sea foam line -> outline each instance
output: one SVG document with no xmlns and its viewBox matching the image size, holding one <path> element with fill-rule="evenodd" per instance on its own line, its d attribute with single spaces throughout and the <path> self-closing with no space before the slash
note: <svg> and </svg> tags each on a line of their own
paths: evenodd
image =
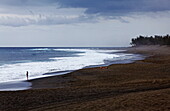
<svg viewBox="0 0 170 111">
<path fill-rule="evenodd" d="M 53 72 L 71 70 L 77 70 L 87 66 L 94 65 L 99 65 L 104 64 L 104 60 L 107 60 L 115 58 L 119 58 L 121 56 L 114 54 L 110 54 L 98 52 L 96 50 L 82 49 L 71 49 L 71 51 L 75 51 L 82 52 L 84 53 L 79 53 L 78 56 L 74 57 L 64 57 L 58 58 L 60 57 L 52 58 L 49 59 L 53 59 L 53 61 L 43 62 L 36 62 L 22 63 L 12 64 L 0 66 L 0 81 L 3 82 L 21 80 L 25 80 L 25 75 L 26 71 L 30 71 L 29 72 L 30 79 L 33 79 L 37 77 L 46 77 L 42 74 L 46 73 L 50 73 Z M 62 51 L 70 51 L 70 49 L 59 49 Z"/>
</svg>

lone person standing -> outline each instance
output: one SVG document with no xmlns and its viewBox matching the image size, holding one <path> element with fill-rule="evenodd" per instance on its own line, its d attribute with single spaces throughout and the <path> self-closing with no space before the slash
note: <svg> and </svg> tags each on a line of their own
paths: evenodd
<svg viewBox="0 0 170 111">
<path fill-rule="evenodd" d="M 28 70 L 26 73 L 27 81 L 28 79 Z"/>
</svg>

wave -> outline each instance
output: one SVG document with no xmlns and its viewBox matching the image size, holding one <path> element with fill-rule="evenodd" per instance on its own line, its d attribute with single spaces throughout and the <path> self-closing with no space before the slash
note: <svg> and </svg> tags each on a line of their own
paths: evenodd
<svg viewBox="0 0 170 111">
<path fill-rule="evenodd" d="M 72 52 L 85 52 L 91 50 L 89 49 L 54 49 L 52 50 L 59 51 Z"/>
<path fill-rule="evenodd" d="M 36 48 L 34 49 L 28 49 L 30 50 L 37 51 L 41 51 L 52 50 L 48 48 Z"/>
<path fill-rule="evenodd" d="M 60 57 L 48 58 L 52 61 L 36 62 L 21 63 L 13 64 L 8 64 L 0 66 L 0 81 L 3 82 L 13 81 L 20 80 L 25 80 L 26 78 L 25 73 L 26 75 L 26 71 L 29 71 L 29 78 L 32 79 L 36 78 L 50 76 L 45 74 L 48 73 L 59 72 L 71 70 L 76 70 L 81 69 L 88 66 L 96 65 L 100 65 L 105 64 L 105 61 L 113 61 L 129 59 L 130 59 L 136 56 L 132 55 L 122 54 L 116 53 L 114 54 L 106 53 L 103 52 L 116 52 L 118 51 L 110 50 L 105 50 L 107 51 L 101 50 L 82 49 L 55 49 L 53 50 L 60 51 L 71 51 L 84 52 L 76 54 L 79 56 L 71 57 Z M 41 48 L 43 49 L 38 49 L 39 50 L 48 50 L 48 48 Z M 34 50 L 38 50 L 36 49 L 34 49 Z"/>
<path fill-rule="evenodd" d="M 73 49 L 69 48 L 71 49 L 55 49 L 53 50 L 60 51 L 69 51 L 80 52 L 93 51 L 106 53 L 104 52 L 116 52 L 127 51 L 125 50 L 110 50 L 112 49 L 108 50 L 96 49 L 89 49 L 91 48 L 87 49 Z"/>
</svg>

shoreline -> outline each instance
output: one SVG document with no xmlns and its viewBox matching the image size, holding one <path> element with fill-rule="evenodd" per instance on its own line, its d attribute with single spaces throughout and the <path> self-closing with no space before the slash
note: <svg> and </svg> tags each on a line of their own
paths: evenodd
<svg viewBox="0 0 170 111">
<path fill-rule="evenodd" d="M 100 69 L 100 67 L 112 67 L 110 66 L 125 64 L 123 65 L 132 64 L 137 64 L 135 63 L 144 64 L 148 64 L 144 62 L 140 62 L 143 61 L 145 61 L 145 59 L 149 59 L 155 56 L 163 56 L 170 55 L 170 50 L 167 50 L 168 48 L 170 49 L 170 47 L 164 46 L 157 46 L 159 45 L 154 46 L 150 45 L 152 46 L 147 46 L 131 47 L 125 49 L 127 50 L 123 52 L 129 54 L 140 54 L 140 59 L 134 60 L 129 60 L 132 62 L 123 63 L 119 63 L 108 65 L 104 66 L 106 65 L 100 65 L 96 67 L 92 67 L 84 68 L 77 70 L 64 74 L 51 76 L 42 78 L 38 78 L 30 80 L 27 81 L 32 83 L 32 84 L 31 88 L 27 90 L 35 89 L 48 88 L 55 88 L 55 86 L 51 86 L 49 85 L 49 81 L 51 81 L 50 85 L 51 84 L 56 84 L 56 86 L 63 84 L 64 83 L 65 85 L 67 81 L 68 83 L 70 79 L 65 79 L 65 77 L 70 76 L 73 74 L 83 70 Z M 54 77 L 57 80 L 53 82 L 52 82 L 53 80 Z M 42 84 L 38 83 L 40 82 L 44 82 Z M 64 86 L 60 86 L 58 87 L 62 87 Z"/>
<path fill-rule="evenodd" d="M 135 61 L 134 63 L 124 64 L 114 64 L 102 69 L 100 68 L 93 68 L 81 69 L 77 71 L 68 74 L 45 78 L 41 78 L 36 80 L 31 80 L 33 88 L 28 90 L 20 91 L 8 91 L 0 92 L 1 95 L 0 100 L 0 110 L 35 110 L 33 111 L 41 110 L 45 110 L 49 111 L 54 110 L 65 110 L 63 111 L 72 110 L 120 110 L 124 111 L 131 110 L 139 111 L 144 110 L 169 110 L 170 108 L 169 104 L 170 94 L 170 47 L 160 46 L 143 46 L 141 47 L 129 48 L 128 52 L 135 53 L 145 54 L 150 56 L 143 60 Z"/>
<path fill-rule="evenodd" d="M 132 58 L 125 60 L 127 59 L 121 60 L 105 62 L 104 64 L 97 65 L 93 65 L 87 66 L 77 70 L 72 70 L 62 71 L 47 73 L 42 74 L 42 76 L 37 77 L 29 79 L 30 80 L 24 80 L 12 81 L 4 82 L 1 84 L 0 85 L 0 91 L 13 91 L 28 90 L 32 89 L 32 83 L 30 82 L 35 81 L 36 81 L 40 79 L 40 80 L 44 79 L 45 80 L 46 78 L 50 78 L 60 76 L 78 71 L 82 69 L 98 68 L 101 67 L 107 67 L 113 64 L 127 64 L 132 63 L 136 61 L 145 59 L 147 57 L 140 54 L 135 54 Z M 126 48 L 119 48 L 120 51 L 116 52 L 119 54 L 134 54 L 132 53 L 127 51 L 128 47 Z M 117 48 L 116 50 L 118 50 Z M 58 81 L 60 81 L 59 79 Z M 41 89 L 41 86 L 40 87 Z"/>
<path fill-rule="evenodd" d="M 54 76 L 52 75 L 48 77 L 37 78 L 29 80 L 27 81 L 30 82 L 32 84 L 31 88 L 27 89 L 28 90 L 34 89 L 51 88 L 60 88 L 67 87 L 62 85 L 63 84 L 67 84 L 67 82 L 68 82 L 72 79 L 73 79 L 74 82 L 74 79 L 73 78 L 70 79 L 64 79 L 67 77 L 71 76 L 73 74 L 78 72 L 82 70 L 100 69 L 102 67 L 109 67 L 113 65 L 128 64 L 134 63 L 134 62 L 138 61 L 143 60 L 150 56 L 151 55 L 148 55 L 140 54 L 140 57 L 139 57 L 134 60 L 130 59 L 132 60 L 126 60 L 126 62 L 121 62 L 120 60 L 117 64 L 116 62 L 108 65 L 107 64 L 99 65 L 95 65 L 95 67 L 88 66 L 84 68 L 72 71 L 64 74 L 54 75 Z M 135 53 L 127 50 L 129 50 L 129 48 L 126 48 L 126 51 L 123 51 L 123 53 L 128 54 L 138 54 L 140 53 Z M 51 87 L 50 84 L 53 84 Z M 55 80 L 55 81 L 53 80 L 54 78 Z M 120 53 L 122 53 L 121 51 Z"/>
<path fill-rule="evenodd" d="M 138 57 L 136 55 L 135 59 L 125 60 L 122 61 L 124 62 L 118 61 L 120 62 L 114 62 L 109 64 L 105 64 L 92 66 L 87 66 L 81 69 L 75 70 L 67 73 L 56 75 L 53 76 L 53 75 L 48 76 L 50 77 L 46 76 L 48 77 L 37 78 L 29 80 L 27 81 L 30 82 L 32 84 L 31 88 L 30 88 L 26 90 L 36 89 L 49 88 L 59 88 L 63 87 L 62 88 L 66 86 L 60 86 L 61 84 L 65 84 L 71 80 L 69 79 L 65 79 L 65 77 L 69 76 L 82 70 L 101 69 L 99 68 L 105 67 L 109 67 L 113 65 L 120 64 L 129 64 L 133 63 L 137 61 L 143 60 L 150 56 L 151 55 L 147 55 L 136 53 L 129 51 L 128 52 L 129 48 L 128 46 L 128 48 L 124 48 L 125 51 L 121 52 L 123 51 L 121 51 L 117 53 L 133 54 L 139 54 Z M 52 84 L 53 84 L 51 87 L 49 84 L 49 83 Z M 55 78 L 55 81 L 53 81 L 53 78 Z M 57 85 L 55 86 L 57 87 L 53 86 L 55 84 Z M 38 82 L 42 82 L 41 84 Z"/>
</svg>

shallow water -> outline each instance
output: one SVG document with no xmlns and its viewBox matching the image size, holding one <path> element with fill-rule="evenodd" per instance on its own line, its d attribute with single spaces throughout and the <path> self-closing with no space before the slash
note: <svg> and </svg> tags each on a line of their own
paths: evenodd
<svg viewBox="0 0 170 111">
<path fill-rule="evenodd" d="M 124 50 L 118 50 L 114 48 L 0 48 L 0 90 L 7 90 L 5 89 L 14 90 L 22 90 L 30 88 L 30 84 L 23 82 L 17 82 L 26 80 L 26 71 L 30 72 L 29 73 L 29 79 L 33 79 L 51 76 L 64 74 L 80 69 L 90 67 L 107 66 L 113 64 L 124 63 L 128 63 L 133 62 L 133 61 L 142 59 L 142 56 L 137 54 L 131 54 L 123 53 Z"/>
<path fill-rule="evenodd" d="M 30 82 L 22 81 L 19 81 L 15 82 L 8 82 L 0 83 L 0 91 L 14 91 L 23 90 L 30 89 L 32 84 Z"/>
</svg>

